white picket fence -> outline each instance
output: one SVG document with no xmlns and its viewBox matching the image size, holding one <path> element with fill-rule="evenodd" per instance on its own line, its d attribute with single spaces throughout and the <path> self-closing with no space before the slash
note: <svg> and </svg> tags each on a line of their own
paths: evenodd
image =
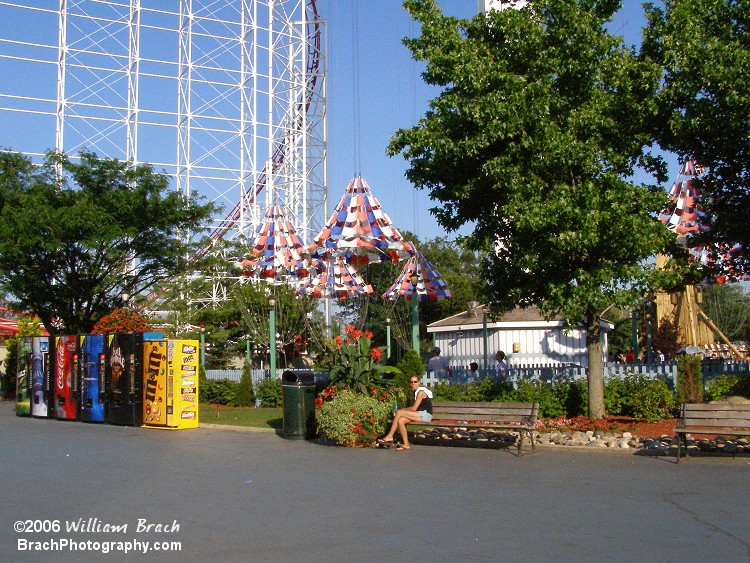
<svg viewBox="0 0 750 563">
<path fill-rule="evenodd" d="M 523 380 L 532 380 L 550 383 L 560 381 L 585 379 L 588 374 L 587 368 L 567 365 L 514 365 L 509 368 L 505 380 L 515 384 Z M 651 364 L 630 363 L 607 363 L 603 366 L 605 378 L 624 377 L 635 374 L 662 379 L 673 389 L 676 385 L 677 373 L 677 362 L 670 362 Z M 712 360 L 702 362 L 702 369 L 705 382 L 721 374 L 750 375 L 750 365 L 748 361 Z M 480 371 L 472 375 L 468 368 L 454 368 L 452 378 L 439 378 L 432 374 L 426 374 L 422 376 L 423 385 L 430 386 L 444 380 L 455 382 L 469 382 L 476 381 L 486 376 L 497 377 L 496 371 L 488 374 Z M 242 370 L 230 369 L 228 370 L 206 370 L 206 375 L 209 380 L 227 380 L 240 382 Z M 253 385 L 270 376 L 269 370 L 256 369 L 251 371 Z M 328 378 L 328 374 L 324 372 L 315 372 L 315 381 L 322 381 Z M 273 376 L 278 379 L 286 369 L 279 369 Z"/>
<path fill-rule="evenodd" d="M 550 383 L 564 381 L 587 379 L 589 369 L 579 366 L 561 365 L 511 365 L 505 375 L 504 380 L 515 384 L 524 380 L 531 380 Z M 605 378 L 624 378 L 630 375 L 640 375 L 664 380 L 672 389 L 676 389 L 677 375 L 677 362 L 669 362 L 652 364 L 604 363 L 603 370 Z M 746 361 L 718 360 L 711 360 L 702 363 L 704 383 L 721 374 L 729 374 L 750 376 L 750 364 Z M 480 371 L 473 374 L 466 368 L 457 368 L 452 370 L 452 378 L 439 378 L 432 374 L 423 374 L 422 381 L 424 385 L 430 386 L 441 381 L 466 382 L 476 381 L 488 375 L 493 378 L 497 377 L 497 373 L 493 371 L 487 374 Z"/>
</svg>

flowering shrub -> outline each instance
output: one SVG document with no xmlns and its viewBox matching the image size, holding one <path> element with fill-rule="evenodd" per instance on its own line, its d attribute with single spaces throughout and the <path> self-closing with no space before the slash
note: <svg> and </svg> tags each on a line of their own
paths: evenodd
<svg viewBox="0 0 750 563">
<path fill-rule="evenodd" d="M 315 417 L 319 434 L 322 439 L 332 440 L 342 446 L 372 445 L 378 436 L 384 433 L 392 412 L 395 399 L 389 392 L 370 387 L 366 393 L 357 393 L 331 384 L 317 397 Z"/>
<path fill-rule="evenodd" d="M 146 332 L 150 330 L 150 326 L 147 320 L 135 311 L 124 309 L 116 309 L 111 313 L 99 319 L 92 330 L 92 334 L 120 333 L 137 332 Z"/>
<path fill-rule="evenodd" d="M 382 385 L 382 373 L 400 373 L 396 367 L 382 365 L 381 361 L 384 348 L 371 347 L 372 332 L 357 330 L 351 325 L 345 325 L 346 342 L 339 334 L 334 340 L 336 347 L 331 374 L 332 384 L 337 385 L 341 388 L 346 387 L 361 393 L 368 393 L 368 387 Z"/>
</svg>

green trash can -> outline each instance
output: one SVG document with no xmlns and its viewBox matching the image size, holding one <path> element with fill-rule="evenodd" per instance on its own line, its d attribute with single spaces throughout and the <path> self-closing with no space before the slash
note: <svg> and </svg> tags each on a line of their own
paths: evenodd
<svg viewBox="0 0 750 563">
<path fill-rule="evenodd" d="M 283 435 L 288 439 L 308 439 L 315 437 L 315 407 L 316 389 L 313 371 L 296 371 L 288 370 L 282 374 L 283 427 Z"/>
</svg>

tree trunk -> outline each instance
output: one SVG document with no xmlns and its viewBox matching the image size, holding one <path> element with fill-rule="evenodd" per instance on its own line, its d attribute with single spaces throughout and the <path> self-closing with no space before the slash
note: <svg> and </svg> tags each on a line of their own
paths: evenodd
<svg viewBox="0 0 750 563">
<path fill-rule="evenodd" d="M 598 319 L 593 314 L 587 317 L 587 341 L 588 363 L 588 398 L 589 416 L 593 419 L 604 419 L 605 413 L 603 391 L 603 369 L 601 335 L 601 329 Z"/>
</svg>

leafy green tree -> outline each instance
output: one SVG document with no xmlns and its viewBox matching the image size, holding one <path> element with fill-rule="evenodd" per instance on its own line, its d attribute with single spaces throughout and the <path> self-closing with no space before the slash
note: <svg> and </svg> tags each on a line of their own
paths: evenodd
<svg viewBox="0 0 750 563">
<path fill-rule="evenodd" d="M 707 241 L 731 246 L 739 242 L 745 249 L 750 248 L 750 232 L 746 224 L 746 213 L 750 205 L 750 90 L 747 85 L 750 72 L 750 9 L 746 1 L 728 0 L 665 0 L 662 7 L 647 5 L 648 24 L 644 32 L 642 53 L 664 68 L 663 85 L 658 98 L 663 113 L 659 130 L 658 141 L 663 147 L 676 153 L 684 159 L 693 158 L 709 169 L 701 183 L 703 194 L 701 205 L 711 218 L 710 230 L 701 238 Z M 750 255 L 746 252 L 732 254 L 731 263 L 739 271 L 750 272 Z"/>
<path fill-rule="evenodd" d="M 390 141 L 389 153 L 403 153 L 411 165 L 406 174 L 417 188 L 426 189 L 438 204 L 432 211 L 441 225 L 451 231 L 468 224 L 474 228 L 467 240 L 472 249 L 489 253 L 486 263 L 490 298 L 496 311 L 536 303 L 548 318 L 559 313 L 571 327 L 582 322 L 588 333 L 589 381 L 589 412 L 594 419 L 604 417 L 600 315 L 610 305 L 629 306 L 649 288 L 680 282 L 670 269 L 658 272 L 645 260 L 673 244 L 672 236 L 654 217 L 665 204 L 665 193 L 660 186 L 635 184 L 632 179 L 638 168 L 663 178 L 663 163 L 648 153 L 657 107 L 655 101 L 661 67 L 642 60 L 605 26 L 620 6 L 616 0 L 539 0 L 523 10 L 493 11 L 466 21 L 444 16 L 434 0 L 408 0 L 403 4 L 421 26 L 421 36 L 404 41 L 416 59 L 425 62 L 424 82 L 444 88 L 415 127 L 399 130 Z"/>
<path fill-rule="evenodd" d="M 716 284 L 703 287 L 703 299 L 702 308 L 707 315 L 730 341 L 745 340 L 750 340 L 750 296 L 745 292 L 740 284 L 729 284 L 725 285 Z"/>
<path fill-rule="evenodd" d="M 114 159 L 102 158 L 91 152 L 81 152 L 79 162 L 72 162 L 63 154 L 48 154 L 42 166 L 36 167 L 24 154 L 0 151 L 0 286 L 16 299 L 16 307 L 38 315 L 51 335 L 62 328 L 69 333 L 88 333 L 100 318 L 122 304 L 122 294 L 135 295 L 186 270 L 199 242 L 186 242 L 187 233 L 197 232 L 213 211 L 213 206 L 185 200 L 181 194 L 169 190 L 168 177 L 145 164 L 134 165 Z M 56 168 L 62 172 L 58 178 Z"/>
</svg>

